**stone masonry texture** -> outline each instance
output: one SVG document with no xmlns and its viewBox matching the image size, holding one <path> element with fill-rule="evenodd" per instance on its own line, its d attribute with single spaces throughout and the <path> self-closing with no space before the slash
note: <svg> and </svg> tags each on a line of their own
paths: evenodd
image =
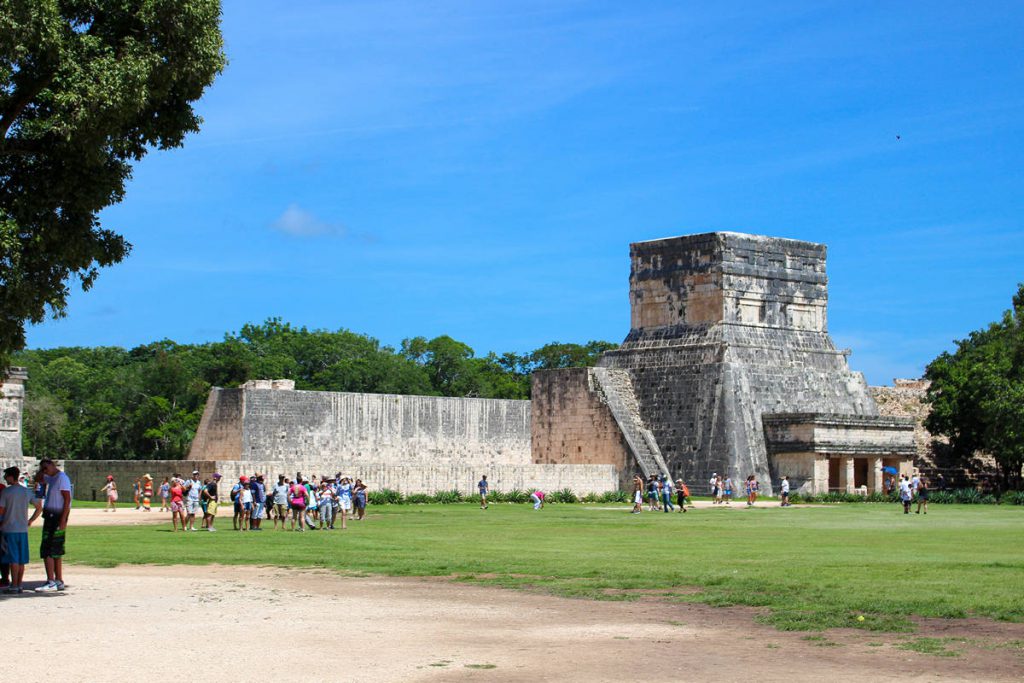
<svg viewBox="0 0 1024 683">
<path fill-rule="evenodd" d="M 309 458 L 254 461 L 232 460 L 188 460 L 178 461 L 156 460 L 67 460 L 62 465 L 72 481 L 75 500 L 103 500 L 101 489 L 108 475 L 114 476 L 118 484 L 121 504 L 131 503 L 132 482 L 146 474 L 153 476 L 155 493 L 164 478 L 177 473 L 187 479 L 195 468 L 204 479 L 217 472 L 223 475 L 220 493 L 225 500 L 230 487 L 242 475 L 262 474 L 273 482 L 280 473 L 293 478 L 299 471 L 305 477 L 342 475 L 361 478 L 373 490 L 388 488 L 400 491 L 404 494 L 458 490 L 465 495 L 474 494 L 481 475 L 486 474 L 493 490 L 504 491 L 538 489 L 552 491 L 568 488 L 579 494 L 616 490 L 618 483 L 618 469 L 612 465 L 507 464 L 478 467 L 466 464 L 401 464 L 333 459 Z"/>
<path fill-rule="evenodd" d="M 526 401 L 301 391 L 247 387 L 238 389 L 212 389 L 189 458 L 213 460 L 342 460 L 402 464 L 464 464 L 469 465 L 530 464 L 530 402 Z"/>
<path fill-rule="evenodd" d="M 631 456 L 619 427 L 596 386 L 593 368 L 573 368 L 564 370 L 537 371 L 533 374 L 531 400 L 532 457 L 535 463 L 580 464 L 606 463 L 614 465 L 622 473 L 631 467 Z"/>
<path fill-rule="evenodd" d="M 740 480 L 753 473 L 770 492 L 770 482 L 778 481 L 769 461 L 761 416 L 772 413 L 817 413 L 858 416 L 878 415 L 878 409 L 861 374 L 849 370 L 846 352 L 836 349 L 827 332 L 827 283 L 824 245 L 786 239 L 718 232 L 631 244 L 630 296 L 632 328 L 621 347 L 604 355 L 601 366 L 629 370 L 645 424 L 652 430 L 672 475 L 700 484 L 714 471 Z"/>
<path fill-rule="evenodd" d="M 0 384 L 0 464 L 9 461 L 10 464 L 4 466 L 16 465 L 22 460 L 22 418 L 25 390 L 24 385 L 28 375 L 24 368 L 12 367 L 4 375 Z"/>
</svg>

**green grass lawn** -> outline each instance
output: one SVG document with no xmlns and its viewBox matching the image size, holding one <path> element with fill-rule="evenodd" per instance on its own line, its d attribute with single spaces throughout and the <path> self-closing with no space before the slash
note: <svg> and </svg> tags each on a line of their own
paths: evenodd
<svg viewBox="0 0 1024 683">
<path fill-rule="evenodd" d="M 639 516 L 597 505 L 551 505 L 536 513 L 527 505 L 494 505 L 485 512 L 472 505 L 372 506 L 368 520 L 350 523 L 348 531 L 235 533 L 222 518 L 219 533 L 171 534 L 168 526 L 73 527 L 68 536 L 68 561 L 103 566 L 125 563 L 188 564 L 208 563 L 322 567 L 346 572 L 410 576 L 451 576 L 460 581 L 545 590 L 560 595 L 604 599 L 630 599 L 643 590 L 663 590 L 665 599 L 723 605 L 748 605 L 768 608 L 759 619 L 783 629 L 814 630 L 842 626 L 890 631 L 911 630 L 908 615 L 956 618 L 977 615 L 1013 621 L 1024 621 L 1024 508 L 997 506 L 933 506 L 930 515 L 903 515 L 895 504 L 853 504 L 802 508 L 703 509 L 681 514 L 644 513 Z"/>
</svg>

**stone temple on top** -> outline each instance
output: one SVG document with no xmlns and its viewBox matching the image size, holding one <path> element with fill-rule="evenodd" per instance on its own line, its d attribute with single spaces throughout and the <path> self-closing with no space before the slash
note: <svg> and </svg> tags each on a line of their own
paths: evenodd
<svg viewBox="0 0 1024 683">
<path fill-rule="evenodd" d="M 751 474 L 769 491 L 785 474 L 794 488 L 819 493 L 831 490 L 882 490 L 883 467 L 907 470 L 915 452 L 913 419 L 881 416 L 862 374 L 849 369 L 847 351 L 836 348 L 827 331 L 826 247 L 818 243 L 716 231 L 631 244 L 630 284 L 631 328 L 621 347 L 605 354 L 598 367 L 537 372 L 533 388 L 533 451 L 537 462 L 572 462 L 577 455 L 596 454 L 619 463 L 626 474 L 634 467 L 645 474 L 666 474 L 695 483 L 705 482 L 714 473 L 732 477 L 736 485 Z M 590 429 L 608 420 L 590 419 L 605 409 L 618 429 Z"/>
</svg>

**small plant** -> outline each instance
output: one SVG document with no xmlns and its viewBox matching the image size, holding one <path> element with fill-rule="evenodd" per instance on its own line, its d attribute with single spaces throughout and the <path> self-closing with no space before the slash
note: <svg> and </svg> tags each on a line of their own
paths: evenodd
<svg viewBox="0 0 1024 683">
<path fill-rule="evenodd" d="M 405 504 L 428 504 L 434 502 L 433 498 L 429 494 L 419 493 L 414 494 L 408 494 L 405 498 Z"/>
<path fill-rule="evenodd" d="M 1012 505 L 1024 505 L 1024 491 L 1011 491 L 1006 493 L 1001 497 L 1000 502 L 1001 504 Z"/>
<path fill-rule="evenodd" d="M 463 498 L 462 493 L 454 489 L 447 491 L 438 491 L 433 497 L 435 502 L 442 504 L 453 504 L 462 502 Z"/>
<path fill-rule="evenodd" d="M 530 495 L 520 489 L 514 489 L 503 495 L 504 498 L 504 502 L 516 504 L 524 503 L 530 500 Z"/>
<path fill-rule="evenodd" d="M 585 503 L 595 503 L 599 502 L 599 495 L 593 492 L 590 492 L 581 497 L 580 502 Z"/>
<path fill-rule="evenodd" d="M 946 645 L 951 642 L 965 642 L 961 639 L 949 638 L 920 637 L 901 643 L 895 646 L 899 649 L 937 656 L 950 657 L 960 656 L 958 651 L 946 649 Z"/>
<path fill-rule="evenodd" d="M 608 491 L 601 494 L 599 498 L 599 502 L 604 503 L 624 503 L 629 501 L 629 495 L 627 492 L 619 490 L 620 491 Z"/>
<path fill-rule="evenodd" d="M 373 505 L 395 505 L 404 503 L 403 496 L 399 491 L 393 489 L 384 488 L 377 490 L 371 490 L 368 495 L 368 502 Z"/>
<path fill-rule="evenodd" d="M 548 501 L 556 503 L 578 503 L 579 500 L 575 493 L 569 488 L 563 488 L 548 495 Z"/>
</svg>

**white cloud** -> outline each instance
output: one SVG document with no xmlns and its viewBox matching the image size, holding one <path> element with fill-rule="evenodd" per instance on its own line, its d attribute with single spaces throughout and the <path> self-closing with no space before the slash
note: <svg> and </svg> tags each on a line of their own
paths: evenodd
<svg viewBox="0 0 1024 683">
<path fill-rule="evenodd" d="M 286 234 L 298 237 L 309 237 L 325 235 L 344 236 L 347 232 L 343 225 L 325 222 L 296 204 L 291 204 L 286 209 L 271 225 L 273 229 Z"/>
</svg>

